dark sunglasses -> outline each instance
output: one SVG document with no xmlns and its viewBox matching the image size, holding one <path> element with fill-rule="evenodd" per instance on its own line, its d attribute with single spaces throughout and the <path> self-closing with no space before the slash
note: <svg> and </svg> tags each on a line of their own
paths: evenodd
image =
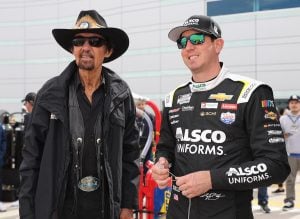
<svg viewBox="0 0 300 219">
<path fill-rule="evenodd" d="M 187 37 L 181 37 L 181 38 L 177 40 L 177 45 L 179 49 L 187 48 L 186 47 L 188 41 L 189 41 L 194 45 L 203 44 L 205 41 L 205 34 L 204 34 L 197 33 L 193 34 Z"/>
<path fill-rule="evenodd" d="M 88 41 L 89 45 L 93 47 L 100 47 L 106 44 L 106 40 L 102 38 L 98 37 L 77 37 L 72 40 L 72 45 L 75 46 L 83 46 L 86 41 Z"/>
</svg>

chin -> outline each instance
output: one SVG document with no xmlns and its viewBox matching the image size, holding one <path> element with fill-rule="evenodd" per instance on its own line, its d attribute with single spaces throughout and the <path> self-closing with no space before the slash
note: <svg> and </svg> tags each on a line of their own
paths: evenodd
<svg viewBox="0 0 300 219">
<path fill-rule="evenodd" d="M 91 70 L 95 69 L 95 65 L 93 64 L 79 63 L 78 65 L 79 69 L 91 71 Z"/>
</svg>

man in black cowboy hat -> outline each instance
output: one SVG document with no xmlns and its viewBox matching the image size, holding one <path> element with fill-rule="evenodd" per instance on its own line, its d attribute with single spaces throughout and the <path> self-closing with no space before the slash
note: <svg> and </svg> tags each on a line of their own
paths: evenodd
<svg viewBox="0 0 300 219">
<path fill-rule="evenodd" d="M 74 55 L 75 60 L 58 76 L 49 80 L 38 92 L 35 105 L 25 138 L 25 147 L 23 153 L 23 161 L 20 168 L 21 179 L 20 200 L 20 214 L 21 218 L 45 219 L 50 218 L 75 218 L 126 219 L 133 218 L 132 209 L 136 208 L 137 198 L 137 187 L 139 172 L 137 161 L 139 157 L 138 136 L 138 131 L 135 125 L 135 107 L 131 92 L 127 84 L 116 73 L 101 65 L 119 57 L 127 50 L 129 43 L 128 35 L 120 29 L 108 27 L 103 17 L 93 10 L 81 11 L 73 29 L 54 29 L 53 34 L 58 44 Z"/>
</svg>

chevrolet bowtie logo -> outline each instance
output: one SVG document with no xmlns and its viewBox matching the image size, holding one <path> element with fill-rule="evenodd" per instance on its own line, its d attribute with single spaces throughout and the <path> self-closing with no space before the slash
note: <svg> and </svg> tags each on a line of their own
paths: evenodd
<svg viewBox="0 0 300 219">
<path fill-rule="evenodd" d="M 233 95 L 226 95 L 226 93 L 219 93 L 215 94 L 211 94 L 209 97 L 209 99 L 213 99 L 217 101 L 221 101 L 230 100 L 232 99 Z"/>
</svg>

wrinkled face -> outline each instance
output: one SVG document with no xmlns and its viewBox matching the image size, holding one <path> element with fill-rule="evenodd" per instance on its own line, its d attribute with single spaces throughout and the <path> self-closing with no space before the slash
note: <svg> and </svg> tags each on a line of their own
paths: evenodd
<svg viewBox="0 0 300 219">
<path fill-rule="evenodd" d="M 289 108 L 292 113 L 299 113 L 300 111 L 300 101 L 296 100 L 290 100 L 288 106 L 289 104 Z"/>
<path fill-rule="evenodd" d="M 181 49 L 181 55 L 183 60 L 185 64 L 193 73 L 202 72 L 209 68 L 210 65 L 214 64 L 219 61 L 218 56 L 222 49 L 223 45 L 223 39 L 219 38 L 220 39 L 213 39 L 209 36 L 205 35 L 204 42 L 200 44 L 194 45 L 188 40 L 186 46 L 186 47 Z M 182 33 L 182 37 L 189 37 L 193 34 L 198 33 L 200 33 L 194 30 L 189 30 Z"/>
<path fill-rule="evenodd" d="M 106 43 L 103 37 L 97 34 L 93 33 L 79 33 L 73 38 L 77 40 L 75 44 L 73 39 L 73 48 L 72 52 L 74 56 L 79 69 L 91 71 L 94 70 L 99 69 L 102 65 L 104 58 L 111 56 L 112 50 L 108 50 L 107 44 Z"/>
</svg>

